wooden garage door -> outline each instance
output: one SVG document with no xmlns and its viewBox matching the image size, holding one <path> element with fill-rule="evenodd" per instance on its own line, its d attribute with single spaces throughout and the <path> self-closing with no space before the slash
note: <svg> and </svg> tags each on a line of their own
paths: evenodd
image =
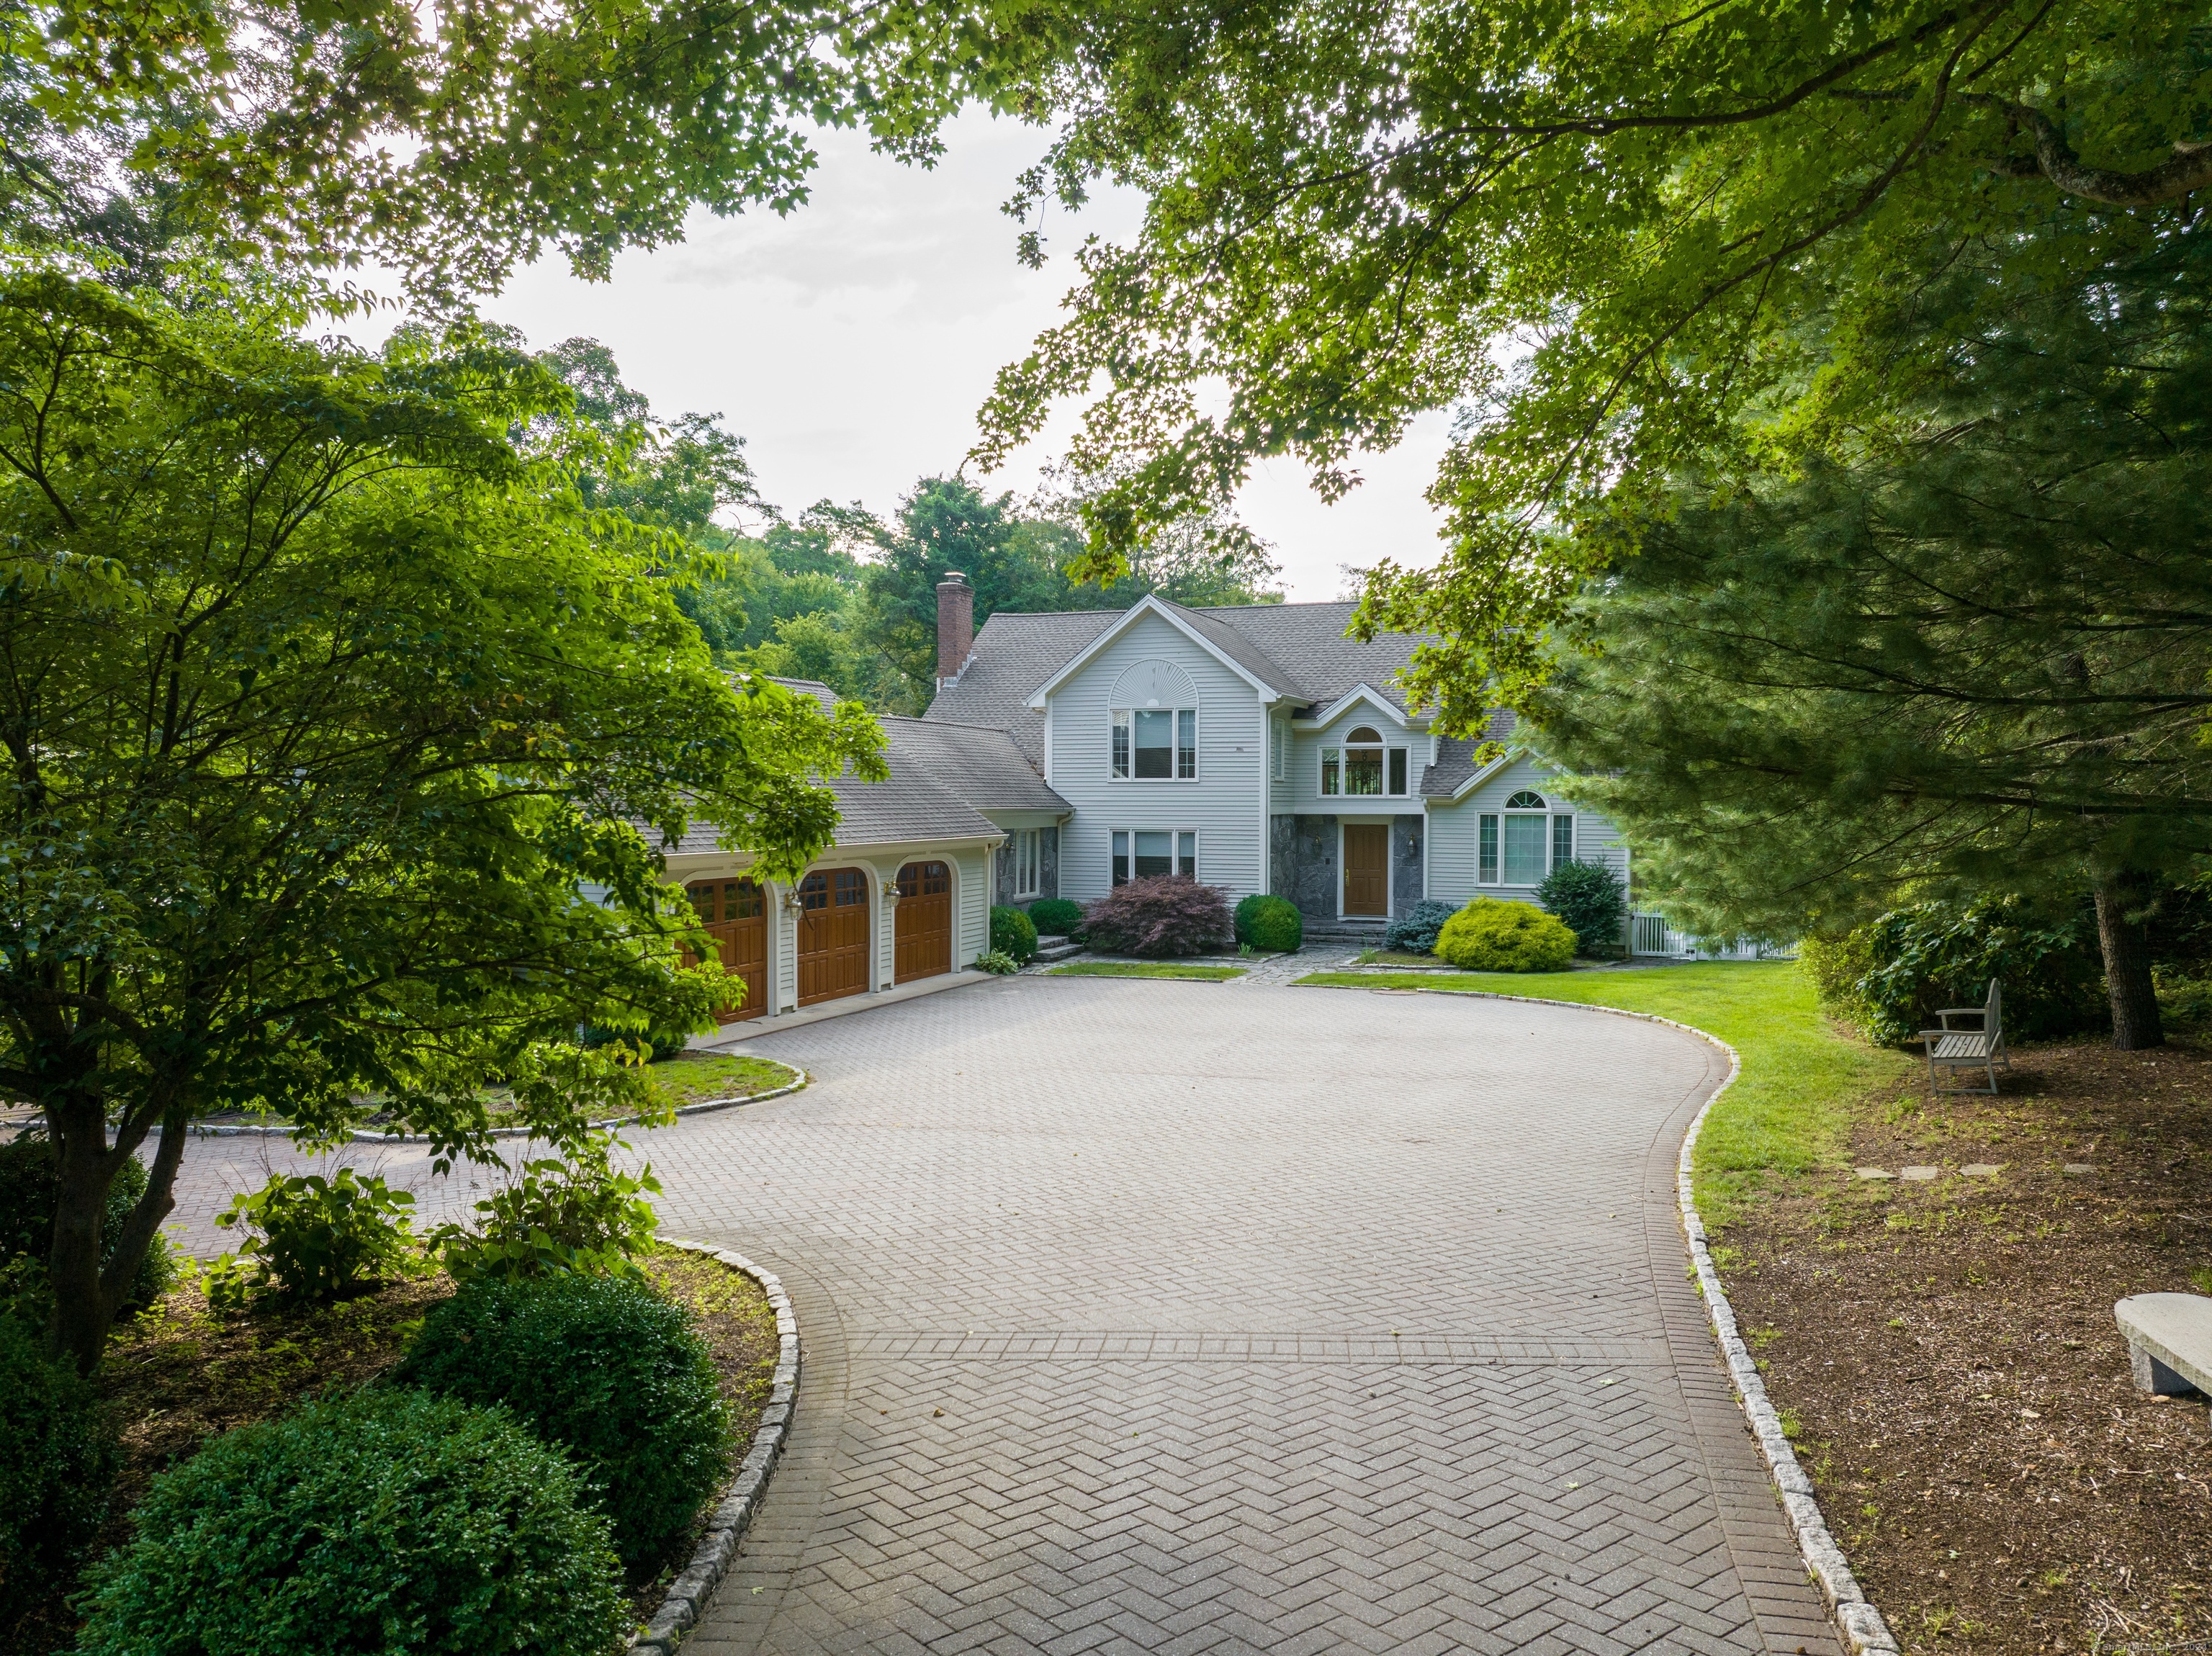
<svg viewBox="0 0 2212 1656">
<path fill-rule="evenodd" d="M 1342 828 L 1344 866 L 1344 913 L 1348 916 L 1385 916 L 1389 913 L 1388 887 L 1389 828 L 1386 825 L 1346 825 Z"/>
<path fill-rule="evenodd" d="M 797 955 L 799 1006 L 866 992 L 869 955 L 867 931 L 868 901 L 866 877 L 860 869 L 838 869 L 810 873 L 799 886 L 802 907 Z"/>
<path fill-rule="evenodd" d="M 742 1004 L 717 1013 L 718 1022 L 726 1023 L 762 1016 L 769 1010 L 766 964 L 767 932 L 764 895 L 753 881 L 745 879 L 693 883 L 685 889 L 709 935 L 715 939 L 725 971 L 743 980 L 744 989 Z"/>
<path fill-rule="evenodd" d="M 951 881 L 948 864 L 942 861 L 923 861 L 904 864 L 898 875 L 900 898 L 895 914 L 895 981 L 900 983 L 947 973 L 951 969 L 952 943 Z"/>
</svg>

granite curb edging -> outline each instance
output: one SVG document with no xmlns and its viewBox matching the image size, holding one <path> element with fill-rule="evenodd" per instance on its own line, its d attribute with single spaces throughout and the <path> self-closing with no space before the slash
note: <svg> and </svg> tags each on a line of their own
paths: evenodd
<svg viewBox="0 0 2212 1656">
<path fill-rule="evenodd" d="M 627 1647 L 639 1656 L 672 1656 L 705 1611 L 708 1603 L 737 1555 L 738 1545 L 759 1509 L 787 1438 L 800 1377 L 800 1351 L 795 1313 L 779 1277 L 732 1251 L 677 1239 L 662 1239 L 666 1245 L 710 1257 L 752 1277 L 762 1287 L 775 1313 L 779 1338 L 779 1352 L 769 1397 L 747 1453 L 684 1568 L 672 1580 L 658 1610 Z"/>
<path fill-rule="evenodd" d="M 1867 1598 L 1822 1515 L 1811 1484 L 1790 1444 L 1756 1365 L 1739 1331 L 1735 1313 L 1716 1271 L 1693 1196 L 1692 1168 L 1695 1146 L 1708 1114 L 1741 1074 L 1741 1057 L 1730 1044 L 1703 1029 L 1662 1016 L 1584 1002 L 1468 990 L 1418 991 L 1522 1002 L 1602 1012 L 1667 1025 L 1706 1041 L 1728 1056 L 1729 1072 L 1698 1112 L 1686 1131 L 1677 1165 L 1677 1206 L 1699 1290 L 1744 1414 L 1757 1441 L 1806 1566 L 1853 1656 L 1899 1656 L 1899 1647 L 1878 1609 Z M 1305 985 L 1376 993 L 1360 986 Z"/>
<path fill-rule="evenodd" d="M 720 1100 L 704 1101 L 678 1107 L 673 1114 L 678 1119 L 768 1101 L 796 1093 L 809 1085 L 810 1078 L 804 1071 L 787 1065 L 798 1078 L 786 1085 L 763 1092 Z M 238 1124 L 192 1124 L 187 1131 L 195 1137 L 292 1137 L 298 1128 Z M 376 1132 L 357 1128 L 349 1134 L 349 1142 L 378 1143 L 428 1143 L 434 1142 L 429 1136 Z M 494 1139 L 528 1138 L 534 1135 L 530 1128 L 493 1128 L 488 1135 Z M 588 1124 L 592 1130 L 599 1131 L 636 1125 L 636 1118 L 617 1118 Z"/>
</svg>

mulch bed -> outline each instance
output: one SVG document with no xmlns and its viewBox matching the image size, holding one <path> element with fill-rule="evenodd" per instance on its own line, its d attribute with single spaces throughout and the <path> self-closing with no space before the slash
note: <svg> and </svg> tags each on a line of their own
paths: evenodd
<svg viewBox="0 0 2212 1656">
<path fill-rule="evenodd" d="M 157 1471 L 187 1459 L 216 1434 L 274 1416 L 309 1393 L 360 1385 L 396 1363 L 427 1310 L 454 1291 L 453 1281 L 440 1271 L 312 1311 L 268 1310 L 227 1319 L 213 1313 L 197 1287 L 181 1286 L 117 1334 L 96 1379 L 112 1410 L 124 1457 L 112 1516 L 94 1556 L 129 1541 L 130 1512 Z M 779 1348 L 773 1310 L 757 1283 L 715 1260 L 667 1249 L 646 1259 L 644 1267 L 663 1293 L 690 1309 L 716 1362 L 734 1428 L 732 1472 L 765 1407 Z M 0 1654 L 36 1656 L 70 1647 L 76 1623 L 58 1597 L 0 1627 Z M 641 1622 L 647 1618 L 691 1550 L 687 1541 L 653 1581 L 637 1586 L 628 1595 Z M 702 1511 L 693 1534 L 702 1532 L 712 1506 Z"/>
<path fill-rule="evenodd" d="M 1868 1593 L 1907 1652 L 2148 1652 L 2212 1640 L 2212 1426 L 2203 1398 L 2154 1400 L 2135 1390 L 2111 1307 L 2118 1298 L 2149 1291 L 2212 1292 L 2212 1048 L 2180 1040 L 2155 1052 L 2123 1053 L 2091 1043 L 2019 1049 L 1997 1097 L 1926 1099 L 1917 1083 L 1866 1098 L 1856 1107 L 1850 1156 L 1856 1168 L 1939 1167 L 1934 1181 L 1870 1181 L 1847 1172 L 1810 1176 L 1742 1214 L 1717 1241 L 1729 1291 L 1829 1520 Z M 1960 1167 L 1993 1162 L 2001 1173 L 1966 1178 Z"/>
</svg>

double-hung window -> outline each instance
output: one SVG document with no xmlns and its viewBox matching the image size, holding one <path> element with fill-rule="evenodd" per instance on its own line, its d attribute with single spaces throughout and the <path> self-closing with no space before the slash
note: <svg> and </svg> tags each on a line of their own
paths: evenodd
<svg viewBox="0 0 2212 1656">
<path fill-rule="evenodd" d="M 1195 780 L 1197 773 L 1196 709 L 1186 708 L 1114 709 L 1111 714 L 1111 774 L 1115 779 Z"/>
<path fill-rule="evenodd" d="M 1324 745 L 1320 751 L 1320 794 L 1328 797 L 1405 797 L 1408 792 L 1410 769 L 1408 748 L 1386 745 L 1381 735 L 1372 727 L 1362 726 L 1352 730 L 1340 744 Z"/>
<path fill-rule="evenodd" d="M 1478 818 L 1477 883 L 1528 888 L 1540 884 L 1553 868 L 1573 859 L 1575 850 L 1575 819 L 1571 813 L 1552 811 L 1543 797 L 1531 790 L 1520 790 L 1509 798 L 1502 812 L 1481 813 Z"/>
<path fill-rule="evenodd" d="M 1171 874 L 1196 878 L 1196 833 L 1189 830 L 1129 830 L 1112 831 L 1112 884 L 1116 887 L 1140 879 Z"/>
<path fill-rule="evenodd" d="M 1041 829 L 1027 829 L 1016 831 L 1012 836 L 1014 874 L 1014 895 L 1018 899 L 1036 896 L 1041 889 Z"/>
</svg>

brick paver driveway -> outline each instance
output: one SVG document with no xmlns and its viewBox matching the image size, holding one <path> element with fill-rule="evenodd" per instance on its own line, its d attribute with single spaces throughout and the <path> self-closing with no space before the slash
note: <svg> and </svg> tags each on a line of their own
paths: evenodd
<svg viewBox="0 0 2212 1656">
<path fill-rule="evenodd" d="M 1723 1073 L 1710 1047 L 1673 1029 L 1583 1010 L 1438 997 L 1030 977 L 975 987 L 763 1038 L 757 1048 L 808 1069 L 808 1091 L 650 1136 L 670 1231 L 734 1247 L 782 1273 L 800 1317 L 805 1364 L 793 1438 L 744 1555 L 685 1649 L 700 1656 L 836 1652 L 1834 1651 L 1687 1284 L 1671 1174 L 1683 1128 Z"/>
</svg>

